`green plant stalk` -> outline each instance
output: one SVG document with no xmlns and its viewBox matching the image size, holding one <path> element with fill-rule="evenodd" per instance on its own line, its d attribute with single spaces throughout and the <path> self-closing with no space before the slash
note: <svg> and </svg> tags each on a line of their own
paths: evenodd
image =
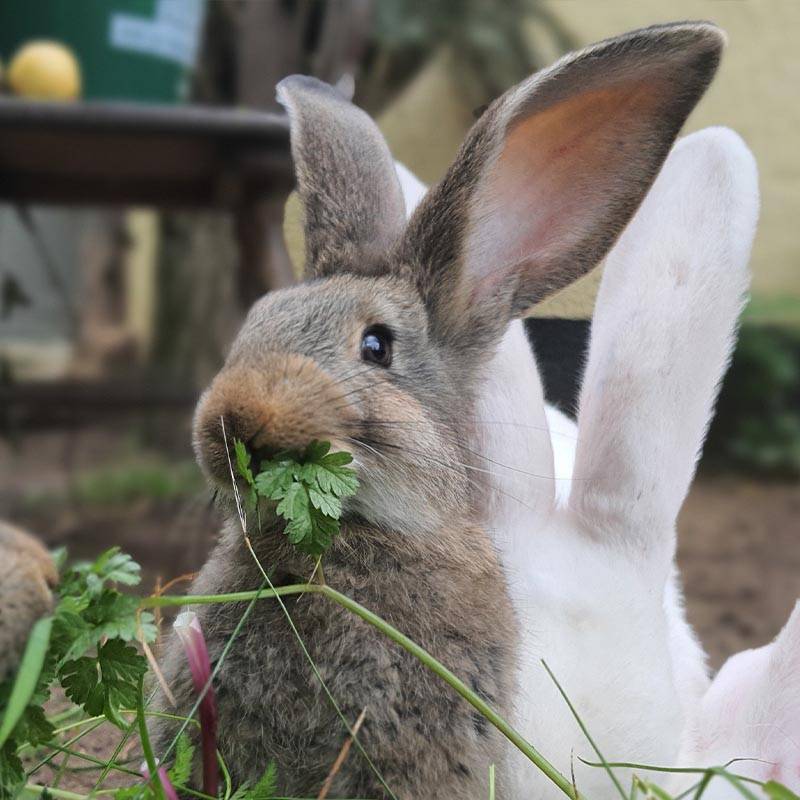
<svg viewBox="0 0 800 800">
<path fill-rule="evenodd" d="M 0 725 L 0 748 L 4 745 L 24 713 L 36 689 L 43 666 L 49 644 L 53 621 L 51 615 L 38 620 L 33 627 L 27 641 L 23 656 L 9 697 L 5 714 Z"/>
<path fill-rule="evenodd" d="M 627 796 L 618 779 L 598 747 L 568 696 L 545 660 L 541 659 L 542 665 L 555 685 L 587 740 L 597 756 L 601 761 L 602 765 L 621 797 L 621 800 L 627 800 Z"/>
<path fill-rule="evenodd" d="M 143 675 L 139 680 L 139 684 L 137 710 L 137 717 L 139 733 L 143 751 L 149 772 L 149 781 L 153 786 L 156 796 L 160 800 L 165 800 L 165 793 L 158 770 L 158 766 L 151 745 L 148 734 L 144 709 L 144 702 Z"/>
<path fill-rule="evenodd" d="M 415 657 L 465 699 L 514 745 L 550 780 L 566 795 L 573 800 L 579 800 L 579 796 L 570 781 L 565 777 L 515 729 L 490 706 L 453 673 L 417 644 L 381 618 L 361 605 L 327 585 L 311 584 L 299 584 L 275 589 L 214 595 L 155 596 L 142 599 L 141 608 L 147 608 L 252 601 L 257 598 L 266 598 L 307 593 L 321 594 L 368 622 Z"/>
<path fill-rule="evenodd" d="M 87 796 L 64 790 L 38 785 L 34 783 L 27 783 L 23 791 L 27 795 L 35 797 L 41 797 L 44 792 L 58 800 L 86 800 Z"/>
</svg>

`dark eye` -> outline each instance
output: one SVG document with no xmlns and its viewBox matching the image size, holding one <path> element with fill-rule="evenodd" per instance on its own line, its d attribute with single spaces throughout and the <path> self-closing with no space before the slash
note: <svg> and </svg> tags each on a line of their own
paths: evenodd
<svg viewBox="0 0 800 800">
<path fill-rule="evenodd" d="M 361 358 L 365 361 L 377 364 L 383 367 L 390 366 L 392 358 L 392 334 L 387 327 L 380 325 L 374 325 L 366 329 L 363 334 L 361 344 Z"/>
</svg>

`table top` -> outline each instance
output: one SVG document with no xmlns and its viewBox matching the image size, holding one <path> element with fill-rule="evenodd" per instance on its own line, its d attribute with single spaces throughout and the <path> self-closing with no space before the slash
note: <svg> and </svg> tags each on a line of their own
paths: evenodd
<svg viewBox="0 0 800 800">
<path fill-rule="evenodd" d="M 288 121 L 285 115 L 245 109 L 191 105 L 178 106 L 131 103 L 59 103 L 0 98 L 0 199 L 27 203 L 152 205 L 156 206 L 231 207 L 254 197 L 288 193 L 293 183 Z"/>
</svg>

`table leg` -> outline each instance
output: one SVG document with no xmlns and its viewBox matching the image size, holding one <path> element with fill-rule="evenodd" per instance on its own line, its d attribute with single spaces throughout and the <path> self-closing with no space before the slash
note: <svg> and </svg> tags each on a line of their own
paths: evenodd
<svg viewBox="0 0 800 800">
<path fill-rule="evenodd" d="M 295 281 L 294 271 L 283 238 L 283 221 L 285 197 L 259 197 L 242 204 L 236 214 L 236 227 L 240 256 L 239 260 L 238 285 L 240 302 L 245 309 L 267 291 L 292 285 Z"/>
</svg>

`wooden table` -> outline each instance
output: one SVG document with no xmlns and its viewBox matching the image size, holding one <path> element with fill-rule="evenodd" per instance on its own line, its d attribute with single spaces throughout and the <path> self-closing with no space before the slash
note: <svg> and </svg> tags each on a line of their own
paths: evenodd
<svg viewBox="0 0 800 800">
<path fill-rule="evenodd" d="M 216 107 L 151 105 L 127 103 L 49 103 L 0 98 L 0 201 L 23 204 L 150 206 L 162 209 L 219 209 L 234 214 L 239 248 L 238 291 L 243 309 L 267 290 L 288 284 L 294 279 L 284 249 L 276 256 L 276 242 L 281 242 L 280 232 L 270 231 L 268 219 L 275 220 L 275 203 L 283 204 L 294 183 L 287 117 L 276 113 Z M 0 385 L 0 432 L 7 427 L 19 428 L 78 424 L 94 418 L 104 409 L 113 414 L 148 407 L 191 406 L 194 390 L 140 383 L 134 379 L 125 385 L 63 382 L 40 385 Z"/>
<path fill-rule="evenodd" d="M 245 307 L 266 290 L 291 281 L 286 272 L 286 262 L 277 265 L 270 255 L 266 217 L 267 204 L 284 201 L 294 183 L 290 150 L 288 121 L 284 115 L 242 109 L 114 103 L 49 103 L 0 98 L 0 200 L 28 204 L 93 205 L 137 205 L 161 208 L 219 208 L 235 215 L 240 254 L 238 291 Z"/>
</svg>

